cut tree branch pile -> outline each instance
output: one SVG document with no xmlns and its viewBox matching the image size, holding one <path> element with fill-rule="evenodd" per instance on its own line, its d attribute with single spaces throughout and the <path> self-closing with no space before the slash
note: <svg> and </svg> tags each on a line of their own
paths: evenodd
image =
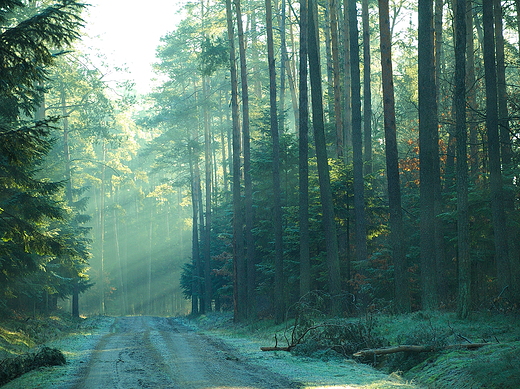
<svg viewBox="0 0 520 389">
<path fill-rule="evenodd" d="M 35 352 L 20 355 L 12 358 L 8 358 L 0 361 L 0 386 L 1 386 L 14 379 L 32 370 L 45 366 L 51 366 L 62 365 L 66 363 L 65 357 L 61 351 L 57 349 L 47 347 L 43 347 Z"/>
</svg>

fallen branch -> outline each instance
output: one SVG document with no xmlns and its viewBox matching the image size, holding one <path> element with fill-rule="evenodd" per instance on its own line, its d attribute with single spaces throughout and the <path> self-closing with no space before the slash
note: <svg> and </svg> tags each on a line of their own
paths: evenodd
<svg viewBox="0 0 520 389">
<path fill-rule="evenodd" d="M 408 345 L 402 345 L 391 347 L 375 349 L 371 349 L 361 350 L 353 354 L 353 356 L 360 357 L 364 357 L 378 355 L 383 355 L 401 352 L 430 352 L 437 351 L 445 349 L 455 349 L 459 348 L 464 349 L 477 349 L 494 343 L 470 343 L 468 344 L 458 344 L 438 347 L 432 346 Z"/>
<path fill-rule="evenodd" d="M 300 344 L 305 336 L 311 331 L 319 328 L 326 327 L 335 326 L 339 327 L 341 325 L 326 323 L 321 323 L 323 324 L 316 325 L 309 327 L 302 333 L 297 340 L 294 335 L 295 330 L 293 330 L 292 338 L 293 338 L 292 342 L 286 346 L 277 346 L 278 342 L 276 335 L 275 336 L 275 346 L 271 346 L 261 347 L 261 351 L 291 351 L 295 347 Z"/>
<path fill-rule="evenodd" d="M 260 347 L 261 351 L 291 351 L 291 349 L 295 346 L 288 346 L 284 347 L 276 346 L 272 346 L 270 347 Z"/>
</svg>

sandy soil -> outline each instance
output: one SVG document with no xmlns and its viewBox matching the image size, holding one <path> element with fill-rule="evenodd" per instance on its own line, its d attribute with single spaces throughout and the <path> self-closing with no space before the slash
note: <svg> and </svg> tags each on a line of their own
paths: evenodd
<svg viewBox="0 0 520 389">
<path fill-rule="evenodd" d="M 74 389 L 110 388 L 125 389 L 152 388 L 156 389 L 163 388 L 195 389 L 210 388 L 236 388 L 253 389 L 300 388 L 299 384 L 288 380 L 282 376 L 241 360 L 240 356 L 234 355 L 232 350 L 222 342 L 197 333 L 173 319 L 168 318 L 136 316 L 118 318 L 110 328 L 110 332 L 101 338 L 87 363 L 74 374 L 69 383 L 65 383 L 60 387 Z"/>
</svg>

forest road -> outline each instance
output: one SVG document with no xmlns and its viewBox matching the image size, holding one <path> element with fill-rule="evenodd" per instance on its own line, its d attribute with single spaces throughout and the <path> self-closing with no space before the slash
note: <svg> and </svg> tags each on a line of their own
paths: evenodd
<svg viewBox="0 0 520 389">
<path fill-rule="evenodd" d="M 142 388 L 195 389 L 280 389 L 300 388 L 299 384 L 288 380 L 282 376 L 241 360 L 240 356 L 222 342 L 218 340 L 193 331 L 172 318 L 137 316 L 118 318 L 111 327 L 110 333 L 101 338 L 90 359 L 78 372 L 70 389 L 138 389 Z"/>
</svg>

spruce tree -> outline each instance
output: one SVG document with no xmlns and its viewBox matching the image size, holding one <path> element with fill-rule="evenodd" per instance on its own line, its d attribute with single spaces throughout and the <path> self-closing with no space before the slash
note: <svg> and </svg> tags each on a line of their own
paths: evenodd
<svg viewBox="0 0 520 389">
<path fill-rule="evenodd" d="M 30 120 L 39 105 L 43 90 L 41 86 L 47 78 L 47 69 L 52 65 L 59 54 L 78 38 L 82 21 L 80 14 L 85 5 L 69 0 L 64 0 L 52 6 L 37 10 L 28 7 L 25 2 L 13 0 L 0 0 L 0 84 L 0 301 L 8 294 L 12 296 L 17 294 L 16 285 L 26 287 L 20 280 L 43 271 L 52 261 L 56 261 L 56 267 L 74 269 L 73 274 L 69 271 L 62 274 L 52 271 L 47 272 L 56 286 L 66 284 L 67 277 L 72 277 L 82 272 L 88 256 L 85 237 L 78 238 L 70 229 L 65 228 L 69 217 L 69 210 L 62 201 L 64 183 L 48 180 L 42 170 L 42 163 L 52 146 L 50 131 L 53 120 L 39 121 Z M 47 283 L 41 288 L 49 288 Z"/>
</svg>

